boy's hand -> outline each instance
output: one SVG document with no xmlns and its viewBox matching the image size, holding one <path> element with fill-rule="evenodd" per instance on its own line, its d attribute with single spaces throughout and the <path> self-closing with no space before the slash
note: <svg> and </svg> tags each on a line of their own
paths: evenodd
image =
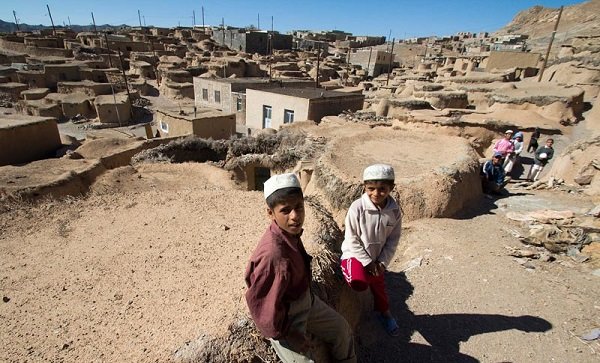
<svg viewBox="0 0 600 363">
<path fill-rule="evenodd" d="M 378 273 L 379 274 L 384 274 L 386 268 L 384 264 L 378 261 L 377 260 L 376 265 Z"/>
<path fill-rule="evenodd" d="M 309 341 L 304 334 L 297 331 L 290 331 L 286 337 L 286 340 L 293 350 L 299 353 L 305 353 L 309 351 L 310 347 Z"/>
<path fill-rule="evenodd" d="M 373 261 L 372 262 L 365 266 L 365 270 L 371 275 L 375 276 L 379 276 L 379 272 L 378 263 L 379 262 Z"/>
</svg>

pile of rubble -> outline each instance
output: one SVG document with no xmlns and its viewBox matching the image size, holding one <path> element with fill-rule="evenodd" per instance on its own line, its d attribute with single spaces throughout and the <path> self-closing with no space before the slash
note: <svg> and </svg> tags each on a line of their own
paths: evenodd
<svg viewBox="0 0 600 363">
<path fill-rule="evenodd" d="M 576 215 L 571 211 L 542 210 L 524 213 L 510 212 L 506 214 L 507 218 L 514 221 L 522 222 L 522 230 L 510 230 L 510 232 L 524 244 L 526 248 L 507 247 L 509 255 L 524 259 L 519 261 L 525 268 L 534 268 L 528 261 L 532 259 L 538 259 L 545 262 L 555 261 L 557 255 L 566 255 L 577 263 L 590 262 L 595 265 L 600 264 L 600 206 L 596 206 L 585 215 Z"/>
<path fill-rule="evenodd" d="M 361 110 L 356 112 L 345 111 L 337 116 L 347 121 L 354 122 L 379 123 L 390 123 L 393 119 L 392 117 L 384 116 L 377 116 L 374 111 L 365 111 Z"/>
<path fill-rule="evenodd" d="M 515 189 L 532 190 L 551 190 L 562 191 L 570 193 L 582 193 L 584 189 L 583 187 L 579 185 L 567 184 L 564 179 L 557 179 L 551 176 L 547 181 L 539 180 L 533 182 L 529 181 L 520 181 L 514 184 L 513 187 Z"/>
</svg>

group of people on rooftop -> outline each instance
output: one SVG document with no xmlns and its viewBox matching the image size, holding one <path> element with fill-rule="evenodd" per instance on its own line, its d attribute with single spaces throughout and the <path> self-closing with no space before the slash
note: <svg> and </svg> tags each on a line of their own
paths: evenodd
<svg viewBox="0 0 600 363">
<path fill-rule="evenodd" d="M 503 138 L 497 141 L 494 146 L 492 158 L 484 163 L 481 170 L 482 186 L 485 193 L 500 193 L 511 179 L 508 175 L 513 171 L 514 167 L 521 164 L 521 155 L 524 149 L 524 136 L 522 132 L 515 133 L 511 130 L 507 130 Z M 540 147 L 538 141 L 541 136 L 540 128 L 536 128 L 532 134 L 527 149 L 528 154 L 533 152 L 533 163 L 530 168 L 525 180 L 533 181 L 537 181 L 543 169 L 554 156 L 554 150 L 553 148 L 554 140 L 551 138 L 546 139 L 545 144 Z"/>
</svg>

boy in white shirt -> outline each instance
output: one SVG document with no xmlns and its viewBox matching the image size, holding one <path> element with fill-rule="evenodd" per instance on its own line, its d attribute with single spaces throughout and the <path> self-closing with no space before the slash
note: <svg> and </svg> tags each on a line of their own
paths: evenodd
<svg viewBox="0 0 600 363">
<path fill-rule="evenodd" d="M 364 192 L 360 199 L 353 202 L 348 211 L 345 221 L 345 236 L 342 246 L 341 266 L 344 277 L 351 288 L 357 291 L 365 291 L 369 286 L 374 297 L 375 308 L 387 333 L 393 336 L 399 336 L 399 326 L 390 311 L 388 297 L 385 290 L 384 273 L 392 258 L 398 245 L 401 233 L 401 211 L 396 201 L 390 195 L 395 185 L 394 169 L 390 166 L 383 164 L 376 164 L 368 167 L 363 171 Z"/>
</svg>

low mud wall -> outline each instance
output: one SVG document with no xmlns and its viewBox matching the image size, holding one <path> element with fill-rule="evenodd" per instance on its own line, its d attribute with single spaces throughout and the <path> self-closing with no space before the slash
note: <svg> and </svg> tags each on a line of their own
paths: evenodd
<svg viewBox="0 0 600 363">
<path fill-rule="evenodd" d="M 466 140 L 460 138 L 440 135 L 434 136 L 416 133 L 393 134 L 392 130 L 383 129 L 370 135 L 358 135 L 351 138 L 338 140 L 331 149 L 339 149 L 339 155 L 346 155 L 353 160 L 353 165 L 340 163 L 340 156 L 332 152 L 326 154 L 317 161 L 311 181 L 335 211 L 345 213 L 350 204 L 362 195 L 362 169 L 371 163 L 382 162 L 391 164 L 396 170 L 396 187 L 392 193 L 402 207 L 404 220 L 438 217 L 451 217 L 464 208 L 476 204 L 481 198 L 478 157 Z M 355 139 L 363 140 L 367 146 L 359 150 L 360 146 L 353 149 L 340 149 L 335 146 L 350 145 Z M 420 155 L 427 152 L 437 154 L 437 162 L 425 164 L 425 159 L 430 155 Z M 382 148 L 389 146 L 386 151 L 369 150 L 375 141 L 380 142 Z M 414 149 L 417 144 L 424 146 L 421 150 Z M 390 139 L 380 141 L 384 134 Z"/>
</svg>

